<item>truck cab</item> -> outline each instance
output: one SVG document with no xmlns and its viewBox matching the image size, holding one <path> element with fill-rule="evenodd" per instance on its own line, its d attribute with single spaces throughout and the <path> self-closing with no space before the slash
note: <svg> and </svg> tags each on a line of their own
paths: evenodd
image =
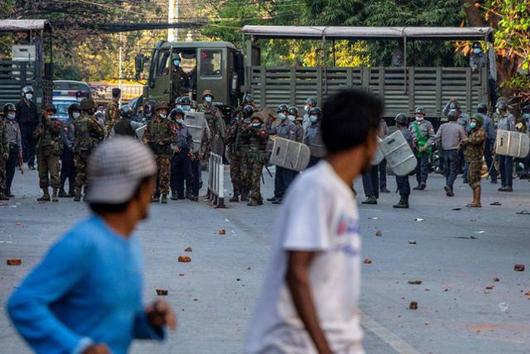
<svg viewBox="0 0 530 354">
<path fill-rule="evenodd" d="M 152 52 L 147 85 L 144 88 L 144 97 L 150 100 L 159 101 L 169 101 L 170 105 L 174 105 L 176 98 L 181 95 L 188 94 L 196 101 L 200 101 L 202 92 L 206 89 L 210 89 L 215 97 L 215 104 L 223 106 L 236 106 L 243 80 L 244 72 L 243 54 L 232 44 L 227 42 L 159 42 Z M 180 59 L 179 69 L 173 63 L 176 58 Z"/>
</svg>

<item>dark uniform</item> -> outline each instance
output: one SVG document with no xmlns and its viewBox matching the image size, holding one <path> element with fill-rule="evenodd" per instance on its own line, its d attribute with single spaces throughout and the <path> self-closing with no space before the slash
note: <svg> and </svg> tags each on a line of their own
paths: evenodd
<svg viewBox="0 0 530 354">
<path fill-rule="evenodd" d="M 175 138 L 175 127 L 167 118 L 160 115 L 160 110 L 165 109 L 167 112 L 168 106 L 160 103 L 155 106 L 155 115 L 149 122 L 146 128 L 143 139 L 149 146 L 155 156 L 157 167 L 157 190 L 161 195 L 162 199 L 162 203 L 167 203 L 167 196 L 169 192 L 170 170 L 170 160 L 173 153 L 171 145 Z M 159 196 L 155 193 L 153 196 L 153 201 L 159 201 Z"/>
<path fill-rule="evenodd" d="M 42 201 L 50 201 L 50 196 L 48 190 L 50 183 L 53 189 L 52 201 L 58 202 L 58 193 L 60 186 L 60 157 L 62 152 L 63 144 L 61 136 L 61 122 L 50 118 L 51 114 L 55 114 L 56 110 L 52 105 L 46 105 L 40 122 L 35 132 L 35 136 L 37 143 L 37 158 L 39 177 L 39 185 L 43 192 L 43 196 L 37 200 Z"/>
<path fill-rule="evenodd" d="M 35 153 L 35 145 L 34 132 L 38 124 L 39 119 L 37 106 L 32 101 L 25 98 L 22 98 L 16 105 L 16 120 L 19 124 L 21 132 L 23 148 L 23 161 L 27 163 L 30 169 L 34 169 Z"/>
<path fill-rule="evenodd" d="M 190 152 L 193 148 L 193 138 L 187 126 L 183 124 L 182 120 L 184 113 L 180 110 L 182 116 L 177 119 L 175 124 L 176 132 L 176 136 L 174 141 L 175 151 L 171 160 L 171 170 L 170 183 L 172 195 L 171 194 L 171 199 L 186 199 L 184 192 L 185 181 L 191 179 L 191 165 Z M 187 189 L 187 196 L 192 198 L 192 192 Z"/>
<path fill-rule="evenodd" d="M 75 136 L 74 125 L 75 118 L 71 115 L 75 112 L 76 116 L 80 114 L 80 108 L 78 104 L 74 104 L 69 107 L 69 116 L 68 120 L 62 123 L 61 135 L 63 144 L 63 149 L 61 159 L 61 171 L 60 178 L 61 186 L 59 194 L 59 197 L 74 197 L 75 177 L 74 150 Z M 65 184 L 68 179 L 69 192 L 65 193 Z"/>
<path fill-rule="evenodd" d="M 14 197 L 11 191 L 11 187 L 17 165 L 22 169 L 23 157 L 22 142 L 21 133 L 19 125 L 15 119 L 9 117 L 6 111 L 5 118 L 5 129 L 8 146 L 8 155 L 5 168 L 6 177 L 5 194 L 8 197 Z M 13 111 L 16 108 L 12 107 Z"/>
<path fill-rule="evenodd" d="M 402 176 L 396 176 L 396 180 L 397 186 L 400 196 L 400 201 L 393 208 L 409 208 L 409 197 L 411 192 L 410 187 L 409 179 L 408 175 Z M 404 114 L 398 114 L 395 119 L 398 128 L 411 148 L 414 149 L 414 140 L 413 136 L 410 131 L 407 127 L 408 121 L 408 117 Z"/>
<path fill-rule="evenodd" d="M 248 139 L 248 152 L 245 157 L 243 162 L 246 167 L 245 176 L 245 181 L 250 187 L 250 201 L 247 205 L 252 206 L 263 205 L 263 200 L 260 191 L 262 171 L 266 161 L 266 152 L 268 137 L 269 135 L 264 125 L 266 118 L 265 114 L 261 112 L 254 114 L 251 119 L 253 123 L 246 127 L 244 129 L 243 133 L 244 139 Z"/>
<path fill-rule="evenodd" d="M 0 200 L 7 200 L 9 199 L 6 192 L 6 171 L 7 161 L 9 157 L 9 143 L 7 137 L 7 125 L 4 117 L 0 117 Z"/>
<path fill-rule="evenodd" d="M 297 175 L 297 171 L 278 166 L 276 166 L 275 180 L 274 189 L 274 198 L 271 200 L 273 204 L 280 204 L 289 186 Z M 274 127 L 270 129 L 270 133 L 282 138 L 290 140 L 296 141 L 296 127 L 294 123 L 289 120 L 287 116 L 281 118 L 280 123 Z"/>
<path fill-rule="evenodd" d="M 98 143 L 103 140 L 105 133 L 104 129 L 92 114 L 94 108 L 94 101 L 85 98 L 80 104 L 82 111 L 81 115 L 74 123 L 75 138 L 74 151 L 74 163 L 76 172 L 75 181 L 74 201 L 80 201 L 83 188 L 86 187 L 87 177 L 87 164 L 89 156 Z"/>
</svg>

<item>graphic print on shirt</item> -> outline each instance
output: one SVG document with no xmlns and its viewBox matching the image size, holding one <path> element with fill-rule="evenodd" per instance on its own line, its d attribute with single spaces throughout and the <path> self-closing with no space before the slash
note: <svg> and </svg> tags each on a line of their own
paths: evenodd
<svg viewBox="0 0 530 354">
<path fill-rule="evenodd" d="M 337 252 L 341 252 L 350 257 L 355 257 L 360 255 L 359 228 L 359 224 L 357 219 L 342 213 L 339 219 L 336 229 L 335 233 L 337 237 L 332 240 L 333 244 L 333 249 Z"/>
</svg>

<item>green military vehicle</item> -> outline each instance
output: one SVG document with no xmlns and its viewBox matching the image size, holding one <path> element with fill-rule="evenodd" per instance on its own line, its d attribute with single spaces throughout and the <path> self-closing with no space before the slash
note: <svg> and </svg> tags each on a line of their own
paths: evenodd
<svg viewBox="0 0 530 354">
<path fill-rule="evenodd" d="M 46 103 L 52 103 L 53 80 L 52 47 L 52 30 L 48 21 L 35 19 L 27 20 L 0 20 L 0 38 L 4 43 L 8 43 L 9 52 L 0 52 L 0 106 L 6 103 L 16 103 L 21 97 L 21 89 L 26 86 L 32 86 L 34 93 L 34 101 L 38 107 Z"/>
<path fill-rule="evenodd" d="M 243 82 L 243 55 L 233 44 L 226 42 L 159 42 L 151 53 L 148 82 L 144 89 L 144 97 L 153 101 L 161 100 L 168 101 L 173 105 L 178 96 L 190 94 L 194 100 L 200 101 L 202 92 L 206 89 L 210 89 L 214 93 L 216 105 L 236 106 L 241 93 L 241 89 Z M 137 71 L 143 71 L 143 64 L 137 62 Z M 179 67 L 173 64 L 175 59 L 179 60 Z"/>
</svg>

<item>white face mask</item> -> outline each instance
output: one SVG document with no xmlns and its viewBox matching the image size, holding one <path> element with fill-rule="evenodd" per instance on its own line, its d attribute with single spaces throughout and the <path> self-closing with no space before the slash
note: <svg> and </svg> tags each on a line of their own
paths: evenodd
<svg viewBox="0 0 530 354">
<path fill-rule="evenodd" d="M 159 114 L 160 118 L 165 119 L 167 116 L 167 114 L 165 113 L 161 113 Z"/>
<path fill-rule="evenodd" d="M 16 113 L 14 112 L 9 112 L 7 115 L 7 119 L 12 120 L 14 120 L 16 116 Z"/>
<path fill-rule="evenodd" d="M 304 108 L 305 111 L 309 111 L 309 107 L 310 109 L 309 105 L 305 105 Z"/>
<path fill-rule="evenodd" d="M 181 124 L 179 125 L 183 125 L 184 124 L 184 120 L 182 119 L 176 119 L 176 123 Z"/>
<path fill-rule="evenodd" d="M 72 115 L 73 118 L 76 119 L 80 117 L 80 113 L 78 112 L 73 112 Z"/>
<path fill-rule="evenodd" d="M 207 96 L 204 98 L 205 102 L 210 103 L 214 100 L 213 99 L 211 96 Z"/>
<path fill-rule="evenodd" d="M 252 125 L 253 127 L 257 128 L 261 127 L 262 123 L 258 122 L 256 122 L 252 123 Z"/>
<path fill-rule="evenodd" d="M 28 93 L 29 94 L 25 94 L 25 97 L 27 100 L 31 100 L 33 96 L 32 94 Z"/>
<path fill-rule="evenodd" d="M 294 115 L 288 115 L 288 119 L 292 122 L 294 122 L 296 118 Z"/>
<path fill-rule="evenodd" d="M 279 113 L 278 116 L 280 120 L 284 121 L 287 117 L 284 113 Z"/>
<path fill-rule="evenodd" d="M 424 119 L 424 117 L 420 115 L 416 115 L 418 116 L 415 116 L 416 121 L 423 121 Z"/>
<path fill-rule="evenodd" d="M 316 123 L 318 119 L 319 118 L 315 115 L 311 115 L 309 118 L 310 122 L 312 123 Z"/>
</svg>

